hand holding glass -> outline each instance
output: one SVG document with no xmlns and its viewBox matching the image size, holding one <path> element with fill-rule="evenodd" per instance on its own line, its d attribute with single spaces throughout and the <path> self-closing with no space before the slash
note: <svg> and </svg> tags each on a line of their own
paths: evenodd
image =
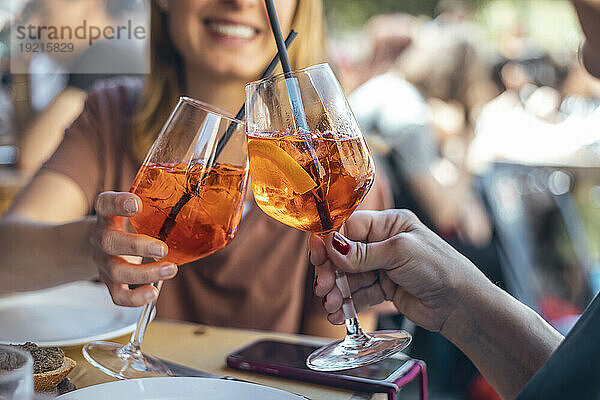
<svg viewBox="0 0 600 400">
<path fill-rule="evenodd" d="M 142 202 L 142 208 L 130 221 L 137 232 L 162 240 L 169 246 L 168 254 L 162 259 L 180 265 L 203 258 L 225 247 L 235 236 L 241 217 L 248 173 L 247 152 L 244 123 L 208 105 L 189 98 L 181 98 L 150 150 L 137 175 L 130 191 L 139 196 Z M 90 363 L 109 375 L 119 378 L 134 378 L 170 375 L 170 369 L 159 360 L 141 352 L 141 343 L 154 307 L 152 303 L 145 306 L 137 326 L 128 344 L 124 346 L 108 342 L 92 342 L 83 347 L 84 356 Z M 227 134 L 228 140 L 221 140 Z"/>
<path fill-rule="evenodd" d="M 294 72 L 290 75 L 280 75 L 251 83 L 246 86 L 246 105 L 248 149 L 252 187 L 257 204 L 265 213 L 279 221 L 295 228 L 323 236 L 340 228 L 362 201 L 373 183 L 375 168 L 368 148 L 341 88 L 329 66 L 322 64 Z M 343 304 L 347 334 L 345 339 L 318 349 L 308 357 L 307 364 L 311 369 L 329 371 L 352 368 L 376 362 L 406 348 L 412 337 L 405 331 L 365 334 L 359 325 L 345 274 L 338 270 L 335 280 L 345 298 Z M 304 109 L 299 113 L 298 106 Z"/>
</svg>

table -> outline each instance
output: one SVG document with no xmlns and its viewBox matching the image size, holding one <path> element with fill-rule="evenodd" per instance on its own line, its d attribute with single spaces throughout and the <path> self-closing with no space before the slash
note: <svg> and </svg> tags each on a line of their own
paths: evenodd
<svg viewBox="0 0 600 400">
<path fill-rule="evenodd" d="M 277 388 L 302 395 L 314 400 L 322 399 L 339 400 L 358 400 L 362 399 L 381 400 L 388 398 L 383 394 L 370 395 L 313 384 L 233 370 L 226 367 L 225 358 L 231 352 L 256 340 L 269 338 L 295 342 L 301 341 L 319 344 L 323 343 L 323 339 L 305 336 L 258 331 L 211 327 L 189 323 L 160 320 L 155 320 L 150 324 L 142 346 L 145 352 L 164 359 L 220 376 L 232 376 L 243 380 L 250 381 Z M 117 380 L 106 375 L 90 365 L 82 356 L 81 346 L 65 348 L 65 355 L 77 361 L 77 366 L 68 376 L 78 388 Z M 121 343 L 127 343 L 129 335 L 114 340 Z"/>
</svg>

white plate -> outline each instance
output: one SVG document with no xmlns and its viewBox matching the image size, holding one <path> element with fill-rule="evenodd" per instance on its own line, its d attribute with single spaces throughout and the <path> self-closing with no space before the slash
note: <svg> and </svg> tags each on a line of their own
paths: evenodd
<svg viewBox="0 0 600 400">
<path fill-rule="evenodd" d="M 74 282 L 65 285 L 33 292 L 0 297 L 0 343 L 23 343 L 30 340 L 41 346 L 67 346 L 78 345 L 97 340 L 111 339 L 132 332 L 142 309 L 116 306 L 112 301 L 106 286 L 89 282 Z"/>
<path fill-rule="evenodd" d="M 248 383 L 207 378 L 177 377 L 160 377 L 158 378 L 149 378 L 125 380 L 96 385 L 65 394 L 56 398 L 56 400 L 97 400 L 116 399 L 139 400 L 219 400 L 242 399 L 279 400 L 306 400 L 306 398 L 277 389 Z"/>
</svg>

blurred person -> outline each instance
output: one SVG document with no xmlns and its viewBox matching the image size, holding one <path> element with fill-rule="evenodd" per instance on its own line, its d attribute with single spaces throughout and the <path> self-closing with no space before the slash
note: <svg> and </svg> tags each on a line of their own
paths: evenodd
<svg viewBox="0 0 600 400">
<path fill-rule="evenodd" d="M 83 112 L 69 129 L 57 150 L 43 166 L 0 223 L 0 291 L 31 290 L 99 275 L 106 284 L 115 303 L 126 306 L 138 306 L 155 300 L 159 292 L 149 282 L 164 281 L 157 307 L 158 316 L 213 325 L 328 335 L 328 327 L 315 298 L 310 293 L 312 275 L 308 273 L 307 234 L 288 227 L 266 216 L 250 197 L 235 240 L 220 252 L 187 265 L 178 272 L 178 266 L 160 260 L 141 264 L 128 261 L 124 256 L 163 257 L 169 250 L 164 242 L 127 231 L 127 217 L 135 215 L 142 207 L 139 197 L 127 192 L 149 148 L 181 95 L 187 95 L 233 113 L 243 104 L 244 84 L 259 77 L 276 52 L 264 4 L 261 0 L 156 0 L 151 3 L 151 73 L 145 82 L 131 78 L 101 82 L 89 95 Z M 318 0 L 280 0 L 277 4 L 282 31 L 286 32 L 293 28 L 302 33 L 289 50 L 294 69 L 314 64 L 325 58 L 322 2 Z M 382 210 L 389 204 L 385 179 L 378 173 L 376 181 L 363 206 Z M 127 285 L 143 285 L 133 289 Z"/>
<path fill-rule="evenodd" d="M 11 54 L 11 34 L 13 27 L 12 21 L 9 18 L 0 30 L 0 46 L 4 47 L 0 60 L 2 71 L 3 84 L 7 87 L 7 91 L 11 92 L 12 107 L 13 109 L 11 113 L 15 126 L 16 131 L 22 126 L 30 113 L 29 100 L 27 96 L 22 95 L 29 92 L 28 83 L 26 74 L 11 74 L 11 65 L 14 59 L 14 54 Z M 14 17 L 15 21 L 22 22 L 30 20 L 34 10 L 34 2 L 30 2 Z"/>
<path fill-rule="evenodd" d="M 470 21 L 472 18 L 472 10 L 470 6 L 465 1 L 461 0 L 440 0 L 436 7 L 436 14 L 440 20 L 443 20 L 449 22 L 457 22 Z"/>
<path fill-rule="evenodd" d="M 430 167 L 432 178 L 417 186 L 416 193 L 417 203 L 425 204 L 425 211 L 432 217 L 431 221 L 439 231 L 447 235 L 457 234 L 468 243 L 483 247 L 490 242 L 492 232 L 491 224 L 481 201 L 472 188 L 472 180 L 465 163 L 468 146 L 472 138 L 472 123 L 476 118 L 481 107 L 494 97 L 497 92 L 482 50 L 480 29 L 472 20 L 469 6 L 463 1 L 445 1 L 438 8 L 439 15 L 432 21 L 422 26 L 409 48 L 399 60 L 398 69 L 404 78 L 416 87 L 427 102 L 429 113 L 429 128 L 435 142 L 438 153 Z M 442 189 L 447 196 L 434 195 Z"/>
<path fill-rule="evenodd" d="M 400 69 L 406 79 L 417 87 L 427 100 L 434 98 L 446 102 L 455 102 L 462 105 L 467 125 L 475 117 L 479 108 L 490 100 L 498 93 L 491 79 L 490 70 L 482 50 L 482 34 L 479 28 L 471 19 L 466 3 L 450 1 L 439 9 L 440 13 L 434 20 L 424 25 L 419 31 L 412 45 L 400 62 Z"/>
<path fill-rule="evenodd" d="M 0 60 L 0 136 L 14 135 L 15 131 L 14 125 L 13 110 L 12 99 L 10 91 L 10 76 L 6 71 L 8 70 L 4 66 L 1 57 Z"/>
<path fill-rule="evenodd" d="M 30 72 L 29 81 L 32 110 L 26 125 L 21 127 L 19 168 L 28 176 L 32 175 L 54 151 L 62 139 L 64 131 L 82 111 L 88 90 L 96 81 L 120 75 L 138 74 L 146 70 L 144 48 L 134 40 L 108 40 L 102 37 L 90 44 L 89 38 L 81 39 L 73 37 L 63 41 L 73 45 L 73 51 L 34 54 L 29 63 Z M 86 26 L 99 28 L 122 25 L 125 18 L 131 16 L 131 12 L 139 12 L 142 7 L 138 0 L 34 0 L 27 3 L 29 18 L 23 26 L 69 28 L 74 30 L 85 22 Z"/>
<path fill-rule="evenodd" d="M 497 68 L 499 79 L 505 88 L 504 92 L 488 103 L 482 108 L 475 126 L 475 139 L 469 144 L 468 161 L 469 169 L 475 172 L 483 172 L 495 161 L 499 160 L 536 165 L 560 165 L 585 166 L 596 165 L 597 157 L 591 145 L 598 141 L 596 125 L 600 114 L 599 102 L 600 86 L 596 80 L 583 71 L 581 66 L 568 67 L 560 65 L 549 55 L 535 52 L 516 59 L 503 61 Z M 537 149 L 532 153 L 531 148 Z"/>
<path fill-rule="evenodd" d="M 317 270 L 316 295 L 324 297 L 323 304 L 332 323 L 343 323 L 342 301 L 351 295 L 359 311 L 387 299 L 412 321 L 428 330 L 440 332 L 464 352 L 503 398 L 523 400 L 530 399 L 600 399 L 600 357 L 600 343 L 596 338 L 600 323 L 600 294 L 593 300 L 565 338 L 532 310 L 486 279 L 472 263 L 429 230 L 410 211 L 390 210 L 382 212 L 358 212 L 351 216 L 342 229 L 345 237 L 337 233 L 330 234 L 324 241 L 313 235 L 310 242 L 311 259 Z M 600 59 L 600 43 L 596 42 L 600 36 L 600 3 L 596 0 L 573 0 L 589 42 L 582 49 L 582 56 L 588 71 L 600 79 L 600 64 L 591 60 Z M 350 292 L 342 294 L 335 284 L 335 268 L 349 272 Z"/>
<path fill-rule="evenodd" d="M 402 60 L 402 51 L 387 54 L 389 57 L 376 57 L 377 52 L 390 38 L 384 34 L 392 32 L 391 36 L 399 42 L 409 44 L 418 24 L 414 18 L 401 15 L 383 15 L 372 18 L 366 29 L 372 42 L 373 54 L 363 63 L 374 68 L 358 68 L 362 78 L 356 82 L 369 78 L 350 94 L 349 101 L 362 130 L 367 134 L 370 142 L 388 161 L 388 173 L 394 178 L 392 182 L 397 205 L 404 206 L 417 204 L 419 208 L 434 225 L 438 231 L 449 235 L 457 234 L 467 242 L 479 246 L 488 245 L 491 235 L 491 226 L 482 204 L 470 187 L 470 179 L 460 176 L 460 170 L 450 162 L 440 158 L 438 145 L 433 134 L 435 121 L 448 121 L 457 115 L 452 113 L 431 115 L 432 110 L 415 86 L 405 79 L 395 66 Z M 459 123 L 463 116 L 459 111 L 458 117 L 445 126 Z M 361 71 L 371 70 L 372 76 Z M 383 58 L 384 62 L 374 63 Z"/>
<path fill-rule="evenodd" d="M 584 113 L 573 112 L 559 120 L 555 117 L 559 111 L 555 108 L 561 104 L 554 91 L 544 97 L 545 88 L 538 88 L 524 106 L 518 95 L 507 91 L 484 107 L 477 121 L 475 139 L 470 143 L 467 162 L 470 170 L 479 174 L 485 173 L 496 161 L 538 166 L 557 165 L 575 167 L 594 167 L 600 165 L 596 148 L 600 140 L 600 133 L 596 127 L 600 118 L 600 108 L 596 107 L 592 110 Z M 534 102 L 538 103 L 533 107 Z"/>
<path fill-rule="evenodd" d="M 580 63 L 575 62 L 570 68 L 561 91 L 563 96 L 559 111 L 562 118 L 566 118 L 572 115 L 577 115 L 588 116 L 600 107 L 600 82 L 589 75 Z"/>
<path fill-rule="evenodd" d="M 502 61 L 495 69 L 500 72 L 498 79 L 505 90 L 498 98 L 507 98 L 514 97 L 518 99 L 526 111 L 537 118 L 550 122 L 558 122 L 559 110 L 562 99 L 561 89 L 564 81 L 567 76 L 567 68 L 556 62 L 550 54 L 530 49 L 527 53 L 523 53 L 520 57 Z"/>
<path fill-rule="evenodd" d="M 494 246 L 492 225 L 484 205 L 472 185 L 472 178 L 462 165 L 467 139 L 468 123 L 461 97 L 451 98 L 455 93 L 443 94 L 443 99 L 428 97 L 427 87 L 419 87 L 408 79 L 403 69 L 407 60 L 424 52 L 432 66 L 420 66 L 432 74 L 423 77 L 424 82 L 430 79 L 443 83 L 451 77 L 442 75 L 438 64 L 448 63 L 460 77 L 460 82 L 467 82 L 471 68 L 461 72 L 460 57 L 449 57 L 444 49 L 431 50 L 422 45 L 421 33 L 430 23 L 424 24 L 420 21 L 414 21 L 410 29 L 404 28 L 412 43 L 392 62 L 386 65 L 387 70 L 382 68 L 348 97 L 360 125 L 372 148 L 381 155 L 394 195 L 396 207 L 412 209 L 437 232 L 475 260 L 484 273 L 496 282 L 504 280 Z M 439 335 L 427 335 L 418 331 L 422 351 L 429 353 L 431 380 L 433 385 L 444 390 L 453 390 L 470 379 L 475 370 L 464 356 Z M 381 327 L 392 329 L 408 324 L 400 315 L 380 318 Z M 444 24 L 457 23 L 467 15 L 444 10 Z M 379 17 L 377 25 L 382 32 L 393 31 L 387 22 L 392 22 L 391 18 Z M 385 313 L 391 313 L 388 306 Z M 445 36 L 451 32 L 443 31 Z M 454 365 L 449 371 L 448 365 Z"/>
<path fill-rule="evenodd" d="M 341 60 L 335 60 L 345 90 L 349 93 L 372 78 L 389 71 L 393 67 L 400 56 L 410 45 L 412 38 L 420 22 L 413 16 L 406 14 L 382 14 L 370 18 L 363 29 L 368 39 L 370 51 L 366 57 L 354 62 L 345 62 Z M 338 57 L 344 57 L 341 53 Z"/>
</svg>

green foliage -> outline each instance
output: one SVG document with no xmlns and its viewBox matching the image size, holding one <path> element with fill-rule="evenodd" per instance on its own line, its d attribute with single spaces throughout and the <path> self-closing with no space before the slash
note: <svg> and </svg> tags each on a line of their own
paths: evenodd
<svg viewBox="0 0 600 400">
<path fill-rule="evenodd" d="M 436 7 L 441 0 L 324 0 L 325 7 L 329 23 L 333 30 L 342 30 L 351 28 L 361 26 L 372 16 L 377 14 L 405 12 L 415 15 L 423 15 L 434 16 Z M 476 8 L 487 0 L 465 0 L 464 2 Z"/>
</svg>

